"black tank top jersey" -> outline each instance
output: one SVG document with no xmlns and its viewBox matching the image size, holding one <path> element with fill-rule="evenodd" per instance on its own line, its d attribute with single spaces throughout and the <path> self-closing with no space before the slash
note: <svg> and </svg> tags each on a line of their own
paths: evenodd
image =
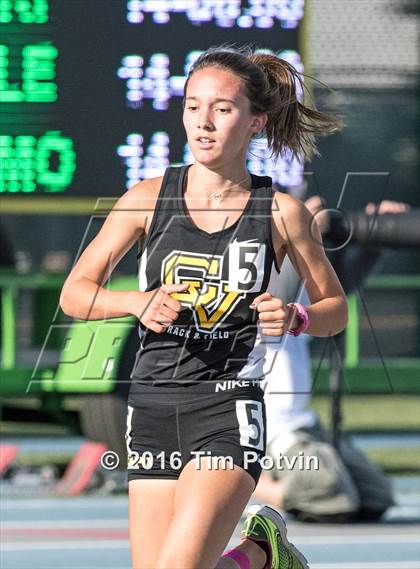
<svg viewBox="0 0 420 569">
<path fill-rule="evenodd" d="M 174 294 L 173 297 L 180 301 L 183 308 L 178 318 L 162 333 L 155 333 L 139 322 L 140 345 L 132 372 L 130 394 L 140 393 L 142 385 L 171 387 L 196 385 L 212 381 L 216 391 L 221 382 L 244 380 L 245 385 L 255 385 L 262 378 L 265 349 L 256 322 L 258 317 L 256 311 L 248 307 L 254 298 L 266 291 L 274 290 L 279 274 L 271 237 L 271 212 L 273 192 L 270 178 L 251 174 L 252 182 L 250 197 L 239 219 L 231 225 L 211 233 L 197 227 L 187 213 L 184 205 L 183 192 L 185 174 L 188 166 L 166 168 L 148 235 L 143 245 L 139 263 L 139 287 L 141 291 L 149 291 L 167 283 L 190 283 L 188 292 Z"/>
</svg>

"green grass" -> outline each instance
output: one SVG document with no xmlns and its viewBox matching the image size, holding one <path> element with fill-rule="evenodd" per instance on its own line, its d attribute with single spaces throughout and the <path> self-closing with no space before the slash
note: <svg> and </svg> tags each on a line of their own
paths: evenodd
<svg viewBox="0 0 420 569">
<path fill-rule="evenodd" d="M 353 395 L 343 397 L 342 402 L 343 429 L 353 431 L 367 431 L 378 432 L 390 430 L 395 431 L 420 431 L 420 397 L 412 395 Z M 320 416 L 323 424 L 328 427 L 331 423 L 331 399 L 327 396 L 313 396 L 312 405 Z"/>
<path fill-rule="evenodd" d="M 44 451 L 39 453 L 23 454 L 18 456 L 15 462 L 16 465 L 21 466 L 38 466 L 40 467 L 46 464 L 54 464 L 60 466 L 64 466 L 68 464 L 72 459 L 74 455 L 73 453 L 63 453 L 53 452 L 49 453 Z"/>
<path fill-rule="evenodd" d="M 369 458 L 375 463 L 379 465 L 389 474 L 415 474 L 420 475 L 420 451 L 415 449 L 369 449 L 366 453 Z"/>
<path fill-rule="evenodd" d="M 347 395 L 342 398 L 342 414 L 343 418 L 342 427 L 344 431 L 358 432 L 362 431 L 376 433 L 387 431 L 400 432 L 402 437 L 405 432 L 420 432 L 420 398 L 412 395 Z M 389 474 L 420 475 L 420 449 L 410 448 L 387 448 L 385 449 L 369 449 L 365 452 L 369 458 Z M 313 396 L 312 405 L 319 415 L 323 424 L 329 428 L 331 424 L 331 399 L 327 396 Z"/>
<path fill-rule="evenodd" d="M 0 434 L 3 436 L 18 436 L 27 437 L 50 436 L 73 436 L 74 434 L 66 425 L 56 425 L 52 423 L 19 422 L 13 421 L 0 421 Z"/>
</svg>

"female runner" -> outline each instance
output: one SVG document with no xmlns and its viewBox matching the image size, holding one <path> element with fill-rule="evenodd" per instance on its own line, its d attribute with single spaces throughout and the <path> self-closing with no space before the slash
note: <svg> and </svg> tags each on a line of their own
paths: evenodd
<svg viewBox="0 0 420 569">
<path fill-rule="evenodd" d="M 97 236 L 82 254 L 63 287 L 60 303 L 65 313 L 79 319 L 103 319 L 135 315 L 139 321 L 140 346 L 134 366 L 128 404 L 127 431 L 129 494 L 129 524 L 132 559 L 134 569 L 216 569 L 308 568 L 305 557 L 287 540 L 284 522 L 277 512 L 269 507 L 251 508 L 238 546 L 222 555 L 259 478 L 266 444 L 264 394 L 260 385 L 265 343 L 278 340 L 286 332 L 326 336 L 336 334 L 346 326 L 347 308 L 344 293 L 323 249 L 321 238 L 309 212 L 297 199 L 272 191 L 270 178 L 257 176 L 246 171 L 246 157 L 250 139 L 264 133 L 275 157 L 290 149 L 294 156 L 316 151 L 314 135 L 331 133 L 341 126 L 335 118 L 305 106 L 297 100 L 296 87 L 303 80 L 291 65 L 274 55 L 257 53 L 248 48 L 215 47 L 201 55 L 190 70 L 185 87 L 183 121 L 194 164 L 167 168 L 163 177 L 144 180 L 130 188 L 116 203 Z M 310 305 L 285 304 L 269 292 L 287 253 L 309 291 Z M 108 291 L 103 286 L 122 257 L 140 239 L 139 291 Z"/>
</svg>

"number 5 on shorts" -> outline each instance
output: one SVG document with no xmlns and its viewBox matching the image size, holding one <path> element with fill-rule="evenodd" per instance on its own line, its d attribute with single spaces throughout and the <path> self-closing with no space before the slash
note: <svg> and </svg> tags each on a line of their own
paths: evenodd
<svg viewBox="0 0 420 569">
<path fill-rule="evenodd" d="M 263 402 L 252 400 L 236 400 L 236 412 L 239 425 L 240 437 L 240 445 L 244 446 L 252 447 L 263 451 L 264 439 L 263 406 Z"/>
</svg>

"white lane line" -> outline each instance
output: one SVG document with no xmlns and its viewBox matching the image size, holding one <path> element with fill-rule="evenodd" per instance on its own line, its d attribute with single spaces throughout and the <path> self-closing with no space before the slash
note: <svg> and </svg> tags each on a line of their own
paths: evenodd
<svg viewBox="0 0 420 569">
<path fill-rule="evenodd" d="M 129 544 L 128 540 L 120 540 L 104 541 L 100 540 L 82 541 L 76 541 L 71 541 L 38 542 L 20 542 L 5 544 L 0 547 L 0 551 L 13 551 L 36 550 L 55 550 L 60 549 L 67 550 L 90 549 L 95 549 L 99 550 L 106 549 L 119 549 L 123 548 L 129 550 Z"/>
<path fill-rule="evenodd" d="M 87 528 L 91 529 L 102 528 L 128 528 L 128 519 L 123 518 L 121 519 L 105 520 L 99 519 L 77 520 L 52 520 L 48 521 L 42 520 L 10 522 L 0 522 L 0 527 L 4 530 L 35 529 L 39 529 L 76 528 Z"/>
<path fill-rule="evenodd" d="M 2 498 L 2 511 L 4 512 L 8 509 L 13 511 L 17 510 L 34 509 L 41 509 L 44 511 L 47 509 L 56 509 L 62 507 L 62 509 L 69 509 L 84 508 L 104 510 L 115 508 L 122 508 L 126 509 L 128 505 L 128 499 L 124 499 L 118 498 L 114 500 L 107 497 L 105 497 L 100 500 L 97 498 L 90 499 L 85 497 L 83 498 L 63 498 L 58 500 L 50 498 L 42 499 L 35 498 L 28 500 L 22 500 L 18 499 L 14 500 L 9 500 Z"/>
</svg>

